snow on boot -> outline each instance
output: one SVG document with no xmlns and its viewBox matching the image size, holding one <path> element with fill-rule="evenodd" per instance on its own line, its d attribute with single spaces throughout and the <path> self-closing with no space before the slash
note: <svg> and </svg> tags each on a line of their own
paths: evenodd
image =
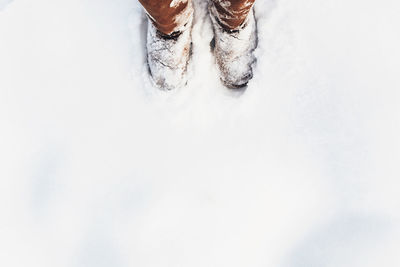
<svg viewBox="0 0 400 267">
<path fill-rule="evenodd" d="M 224 85 L 229 88 L 234 89 L 245 87 L 249 81 L 253 76 L 253 71 L 252 69 L 256 59 L 253 53 L 257 45 L 257 34 L 256 23 L 253 9 L 251 9 L 246 19 L 239 28 L 233 30 L 225 29 L 218 18 L 217 11 L 214 5 L 211 3 L 209 10 L 214 32 L 214 38 L 211 45 L 213 49 L 216 60 L 216 62 L 220 72 L 220 78 Z"/>
<path fill-rule="evenodd" d="M 193 20 L 192 10 L 188 10 L 189 14 L 182 14 L 189 17 L 188 22 L 182 27 L 170 35 L 166 35 L 157 30 L 149 18 L 147 37 L 147 48 L 148 64 L 151 77 L 156 87 L 165 90 L 170 90 L 182 87 L 187 84 L 187 67 L 191 52 L 191 32 Z"/>
</svg>

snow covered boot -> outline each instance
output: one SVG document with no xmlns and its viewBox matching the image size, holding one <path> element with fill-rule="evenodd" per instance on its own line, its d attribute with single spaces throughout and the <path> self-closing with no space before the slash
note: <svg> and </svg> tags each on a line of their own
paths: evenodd
<svg viewBox="0 0 400 267">
<path fill-rule="evenodd" d="M 188 1 L 188 7 L 174 19 L 179 20 L 185 20 L 184 25 L 175 29 L 175 31 L 168 35 L 161 32 L 156 28 L 152 20 L 149 18 L 147 37 L 147 52 L 148 64 L 151 77 L 156 87 L 165 90 L 170 90 L 182 87 L 187 84 L 187 68 L 191 53 L 191 34 L 193 19 L 193 9 L 191 1 Z"/>
<path fill-rule="evenodd" d="M 236 13 L 229 10 L 229 5 L 216 7 L 215 2 L 210 4 L 209 9 L 214 32 L 214 38 L 211 44 L 220 73 L 220 79 L 226 87 L 233 89 L 242 88 L 246 86 L 253 76 L 253 66 L 256 60 L 254 53 L 253 53 L 257 46 L 257 34 L 256 23 L 253 9 L 250 3 L 250 9 L 243 22 L 238 27 L 231 29 L 226 22 L 230 15 Z M 223 10 L 222 15 L 219 9 Z"/>
</svg>

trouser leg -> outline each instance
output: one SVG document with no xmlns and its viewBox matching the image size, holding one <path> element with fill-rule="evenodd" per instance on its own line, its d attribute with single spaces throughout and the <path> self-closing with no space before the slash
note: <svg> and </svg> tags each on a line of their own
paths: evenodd
<svg viewBox="0 0 400 267">
<path fill-rule="evenodd" d="M 240 27 L 246 19 L 255 1 L 256 0 L 212 0 L 213 4 L 212 9 L 214 14 L 217 18 L 222 26 L 226 29 L 230 30 L 234 30 Z"/>
<path fill-rule="evenodd" d="M 185 25 L 193 14 L 193 10 L 191 0 L 138 0 L 142 5 L 146 11 L 149 17 L 157 29 L 162 33 L 166 35 L 170 35 L 176 32 L 182 31 Z"/>
</svg>

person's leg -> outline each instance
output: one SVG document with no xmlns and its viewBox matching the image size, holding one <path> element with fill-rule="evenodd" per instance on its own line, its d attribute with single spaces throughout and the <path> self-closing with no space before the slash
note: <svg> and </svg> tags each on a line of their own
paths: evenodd
<svg viewBox="0 0 400 267">
<path fill-rule="evenodd" d="M 170 35 L 177 32 L 181 31 L 186 23 L 189 21 L 193 13 L 193 10 L 191 6 L 190 0 L 139 0 L 149 17 L 149 18 L 160 32 L 166 35 Z"/>
<path fill-rule="evenodd" d="M 256 60 L 253 52 L 257 45 L 257 36 L 256 23 L 253 10 L 252 8 L 255 0 L 212 0 L 210 7 L 210 14 L 214 32 L 214 53 L 217 65 L 220 71 L 220 77 L 222 82 L 229 88 L 241 88 L 246 86 L 253 76 L 253 66 Z"/>
<path fill-rule="evenodd" d="M 246 19 L 255 1 L 256 0 L 212 0 L 213 3 L 214 13 L 217 18 L 219 23 L 225 28 L 230 30 L 234 30 L 240 27 Z"/>
<path fill-rule="evenodd" d="M 149 21 L 147 32 L 147 60 L 151 77 L 155 86 L 161 89 L 170 90 L 184 86 L 187 82 L 187 66 L 189 61 L 191 48 L 191 30 L 193 18 L 193 5 L 191 0 L 139 0 L 148 15 Z"/>
</svg>

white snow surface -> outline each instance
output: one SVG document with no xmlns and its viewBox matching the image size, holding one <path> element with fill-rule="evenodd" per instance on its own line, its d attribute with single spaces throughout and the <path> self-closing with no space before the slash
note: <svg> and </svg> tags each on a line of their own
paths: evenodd
<svg viewBox="0 0 400 267">
<path fill-rule="evenodd" d="M 254 78 L 245 92 L 236 93 L 221 87 L 209 48 L 212 32 L 205 1 L 197 1 L 189 86 L 173 92 L 164 92 L 152 88 L 148 78 L 144 47 L 146 24 L 140 5 L 135 0 L 16 0 L 4 1 L 0 2 L 0 266 L 76 266 L 95 267 L 200 266 L 339 267 L 400 267 L 400 168 L 400 61 L 399 0 L 343 0 L 258 0 L 255 7 L 259 33 L 258 60 Z"/>
</svg>

